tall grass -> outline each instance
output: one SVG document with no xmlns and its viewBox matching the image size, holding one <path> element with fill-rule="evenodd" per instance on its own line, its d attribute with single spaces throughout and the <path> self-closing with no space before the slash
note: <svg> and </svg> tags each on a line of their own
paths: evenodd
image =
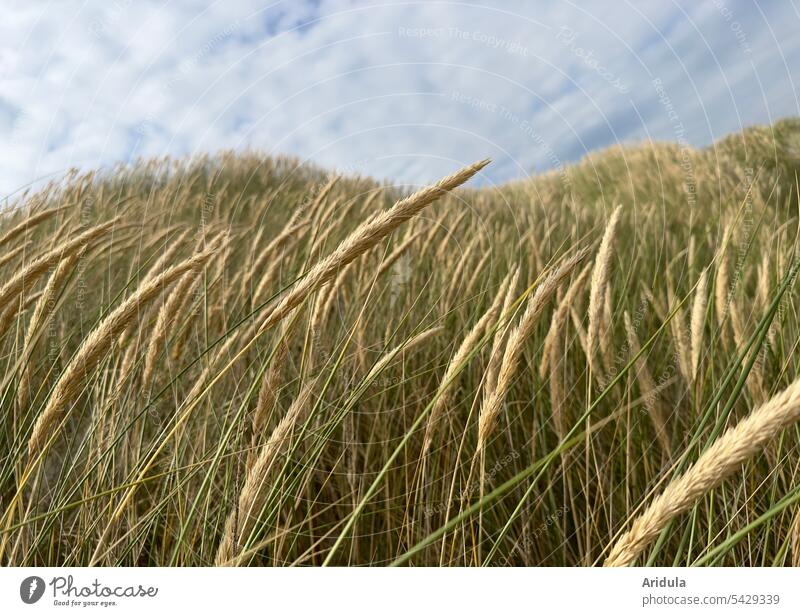
<svg viewBox="0 0 800 616">
<path fill-rule="evenodd" d="M 78 173 L 7 205 L 0 217 L 0 561 L 5 565 L 520 565 L 639 564 L 788 565 L 798 562 L 800 489 L 797 387 L 800 334 L 797 305 L 800 121 L 786 119 L 770 127 L 754 127 L 699 151 L 662 143 L 610 148 L 562 170 L 495 187 L 469 187 L 488 161 L 477 162 L 417 192 L 330 173 L 292 159 L 249 152 L 181 160 L 144 161 L 108 172 Z"/>
</svg>

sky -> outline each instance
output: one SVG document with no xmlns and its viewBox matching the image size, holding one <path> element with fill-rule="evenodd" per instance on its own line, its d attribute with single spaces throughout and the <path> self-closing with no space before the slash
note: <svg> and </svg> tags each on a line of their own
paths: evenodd
<svg viewBox="0 0 800 616">
<path fill-rule="evenodd" d="M 107 168 L 143 157 L 186 156 L 227 149 L 257 149 L 270 154 L 290 154 L 342 172 L 414 185 L 423 184 L 488 155 L 493 161 L 480 182 L 500 183 L 566 165 L 594 150 L 618 143 L 664 140 L 700 146 L 748 126 L 800 114 L 800 5 L 796 0 L 618 1 L 350 1 L 34 0 L 5 2 L 0 29 L 0 198 L 61 176 L 70 168 Z"/>
</svg>

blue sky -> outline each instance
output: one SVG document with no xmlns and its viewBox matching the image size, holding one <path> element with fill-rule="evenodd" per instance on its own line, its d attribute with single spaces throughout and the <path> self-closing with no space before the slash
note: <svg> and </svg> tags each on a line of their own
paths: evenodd
<svg viewBox="0 0 800 616">
<path fill-rule="evenodd" d="M 682 140 L 698 146 L 746 126 L 800 113 L 800 6 L 795 1 L 711 0 L 704 2 L 643 1 L 363 2 L 340 0 L 309 2 L 96 0 L 32 0 L 4 10 L 0 31 L 0 195 L 8 195 L 31 182 L 57 177 L 70 167 L 95 168 L 152 156 L 180 156 L 229 148 L 291 154 L 343 171 L 414 184 L 428 182 L 464 164 L 490 155 L 494 160 L 483 181 L 501 182 L 566 164 L 599 147 L 645 140 Z"/>
</svg>

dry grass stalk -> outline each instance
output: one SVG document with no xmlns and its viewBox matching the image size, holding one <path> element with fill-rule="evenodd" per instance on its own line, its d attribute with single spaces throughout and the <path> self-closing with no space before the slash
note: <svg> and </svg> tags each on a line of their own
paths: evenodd
<svg viewBox="0 0 800 616">
<path fill-rule="evenodd" d="M 255 461 L 249 468 L 245 482 L 239 494 L 238 502 L 227 518 L 222 538 L 218 547 L 215 562 L 216 566 L 223 566 L 234 558 L 242 549 L 240 542 L 248 539 L 257 522 L 263 502 L 265 483 L 272 465 L 278 454 L 288 442 L 294 427 L 304 420 L 307 413 L 315 380 L 306 384 L 285 415 L 274 429 L 260 451 Z"/>
<path fill-rule="evenodd" d="M 588 254 L 588 250 L 584 249 L 567 259 L 543 280 L 529 300 L 516 328 L 510 333 L 500 368 L 496 387 L 488 393 L 484 400 L 479 413 L 479 422 L 477 452 L 482 452 L 499 415 L 504 401 L 513 381 L 525 342 L 532 332 L 547 303 L 561 283 Z"/>
<path fill-rule="evenodd" d="M 64 206 L 56 208 L 47 209 L 35 214 L 30 215 L 24 220 L 6 232 L 0 239 L 0 247 L 12 241 L 20 235 L 32 229 L 41 223 L 49 219 L 56 214 L 69 208 L 69 206 Z"/>
<path fill-rule="evenodd" d="M 34 337 L 40 329 L 44 326 L 54 307 L 55 294 L 83 254 L 83 248 L 62 260 L 48 281 L 37 302 L 30 320 L 22 347 L 23 354 L 29 359 L 22 365 L 17 392 L 17 402 L 20 407 L 27 405 L 30 385 L 30 361 L 34 346 Z"/>
<path fill-rule="evenodd" d="M 561 335 L 554 337 L 553 343 L 546 353 L 551 357 L 548 361 L 549 371 L 548 387 L 550 396 L 551 412 L 554 430 L 560 441 L 564 439 L 566 432 L 566 428 L 568 408 L 567 394 L 563 374 L 563 366 L 560 364 L 563 357 L 561 346 Z"/>
<path fill-rule="evenodd" d="M 707 305 L 708 294 L 707 283 L 707 268 L 702 273 L 696 288 L 691 317 L 691 360 L 692 378 L 696 381 L 702 350 L 703 334 Z"/>
<path fill-rule="evenodd" d="M 262 433 L 277 399 L 281 371 L 290 348 L 289 343 L 295 321 L 287 321 L 282 328 L 277 348 L 271 361 L 262 379 L 258 394 L 256 406 L 253 413 L 251 425 L 251 442 L 247 460 L 247 468 L 250 469 L 255 462 L 258 452 L 258 446 L 263 437 Z"/>
<path fill-rule="evenodd" d="M 800 567 L 800 507 L 798 507 L 791 525 L 791 561 L 793 567 Z"/>
<path fill-rule="evenodd" d="M 326 202 L 327 198 L 336 184 L 340 181 L 341 176 L 333 174 L 328 180 L 315 197 L 308 210 L 308 218 L 311 220 L 316 219 L 320 214 Z"/>
<path fill-rule="evenodd" d="M 264 331 L 284 318 L 310 294 L 332 279 L 337 271 L 371 248 L 403 223 L 410 219 L 434 201 L 465 182 L 489 163 L 487 159 L 464 168 L 440 181 L 433 186 L 425 188 L 398 202 L 391 208 L 377 215 L 354 231 L 327 257 L 315 265 L 280 301 L 276 307 L 271 310 L 261 324 L 260 331 Z"/>
<path fill-rule="evenodd" d="M 543 350 L 543 355 L 549 355 L 549 359 L 541 362 L 545 369 L 549 368 L 549 388 L 551 396 L 551 411 L 555 430 L 560 440 L 565 435 L 566 419 L 568 408 L 566 390 L 564 383 L 562 362 L 566 360 L 562 348 L 563 334 L 569 309 L 580 291 L 581 291 L 590 271 L 587 265 L 573 282 L 554 313 Z"/>
<path fill-rule="evenodd" d="M 454 236 L 456 231 L 460 226 L 461 222 L 466 218 L 469 212 L 468 210 L 463 210 L 452 222 L 452 224 L 447 227 L 443 227 L 446 235 L 438 245 L 435 252 L 435 260 L 439 261 L 446 260 L 446 254 L 454 249 L 449 242 L 450 238 Z"/>
<path fill-rule="evenodd" d="M 539 367 L 539 372 L 540 378 L 544 379 L 548 372 L 551 350 L 554 344 L 556 344 L 564 327 L 571 308 L 577 297 L 584 285 L 590 269 L 590 265 L 586 265 L 570 286 L 567 292 L 559 303 L 557 308 L 552 317 L 550 327 L 543 343 L 542 356 L 542 360 Z"/>
<path fill-rule="evenodd" d="M 114 395 L 118 399 L 123 390 L 124 386 L 132 375 L 135 361 L 142 345 L 143 337 L 141 330 L 136 332 L 133 342 L 129 344 L 123 356 L 117 378 Z M 118 342 L 118 348 L 123 349 L 124 345 Z"/>
<path fill-rule="evenodd" d="M 204 369 L 194 383 L 190 391 L 183 401 L 183 405 L 189 405 L 198 399 L 217 368 L 224 358 L 230 356 L 235 346 L 242 339 L 250 339 L 255 332 L 256 328 L 256 323 L 252 321 L 237 331 L 230 334 L 225 341 L 208 361 Z"/>
<path fill-rule="evenodd" d="M 332 311 L 334 303 L 344 289 L 348 274 L 356 268 L 358 261 L 353 261 L 343 268 L 337 275 L 333 283 L 328 287 L 328 291 L 325 295 L 321 308 L 319 318 L 321 323 Z"/>
<path fill-rule="evenodd" d="M 372 191 L 366 198 L 361 206 L 361 211 L 364 212 L 368 210 L 375 200 L 383 194 L 383 189 L 379 188 Z"/>
<path fill-rule="evenodd" d="M 308 225 L 308 223 L 301 223 L 289 227 L 283 231 L 272 241 L 267 246 L 259 256 L 252 268 L 253 276 L 261 269 L 268 259 L 273 259 L 270 265 L 260 278 L 252 297 L 254 302 L 258 301 L 263 295 L 268 285 L 273 282 L 275 269 L 280 265 L 284 254 L 291 242 L 297 238 L 298 233 Z M 276 257 L 276 251 L 282 251 Z"/>
<path fill-rule="evenodd" d="M 430 229 L 421 243 L 421 247 L 419 253 L 420 258 L 425 257 L 433 242 L 439 230 L 443 227 L 444 223 L 448 216 L 449 212 L 445 210 L 439 216 L 436 220 L 429 224 Z M 457 219 L 466 216 L 466 212 L 462 212 Z"/>
<path fill-rule="evenodd" d="M 606 285 L 605 296 L 603 303 L 603 315 L 600 330 L 601 332 L 599 341 L 600 353 L 606 375 L 611 371 L 613 366 L 612 347 L 612 339 L 613 333 L 612 328 L 613 308 L 612 310 L 613 301 L 611 297 L 611 289 L 609 285 Z"/>
<path fill-rule="evenodd" d="M 580 315 L 573 305 L 570 308 L 570 317 L 580 345 L 585 355 L 588 355 L 588 351 L 586 331 L 583 325 Z"/>
<path fill-rule="evenodd" d="M 511 310 L 516 294 L 516 290 L 520 273 L 520 269 L 517 265 L 512 271 L 511 280 L 506 290 L 502 308 L 500 314 L 500 318 L 507 321 L 496 329 L 489 355 L 484 383 L 484 392 L 490 392 L 495 390 L 498 376 L 503 357 L 503 350 L 508 334 L 512 327 L 511 322 L 512 315 Z"/>
<path fill-rule="evenodd" d="M 41 296 L 42 290 L 24 298 L 20 297 L 18 301 L 8 306 L 0 318 L 0 338 L 2 338 L 18 317 L 36 303 Z"/>
<path fill-rule="evenodd" d="M 370 382 L 388 366 L 396 358 L 398 354 L 408 351 L 424 342 L 431 337 L 439 333 L 444 329 L 440 326 L 436 326 L 428 329 L 414 336 L 408 340 L 396 346 L 390 351 L 382 356 L 380 360 L 373 366 L 364 378 L 364 382 Z"/>
<path fill-rule="evenodd" d="M 670 323 L 670 327 L 676 349 L 679 370 L 683 378 L 687 385 L 691 385 L 693 381 L 693 375 L 690 343 L 687 334 L 683 309 L 679 306 L 672 289 L 671 283 L 668 283 L 667 288 L 668 293 L 669 309 L 672 316 Z"/>
<path fill-rule="evenodd" d="M 147 347 L 142 375 L 142 385 L 149 390 L 157 361 L 168 335 L 177 316 L 179 308 L 198 283 L 205 261 L 197 263 L 196 269 L 182 278 L 168 296 L 166 301 L 161 305 Z M 207 252 L 213 254 L 221 248 L 225 242 L 224 236 L 220 235 L 208 244 Z M 151 279 L 149 274 L 145 281 Z"/>
<path fill-rule="evenodd" d="M 320 211 L 320 216 L 313 224 L 318 228 L 334 229 L 334 224 L 329 224 L 334 212 L 339 211 L 344 211 L 346 208 L 341 207 L 343 199 L 341 198 L 336 198 L 330 201 L 326 201 Z"/>
<path fill-rule="evenodd" d="M 605 566 L 626 566 L 632 564 L 642 552 L 659 534 L 669 521 L 690 509 L 696 501 L 718 486 L 751 457 L 759 453 L 783 430 L 800 420 L 800 379 L 758 408 L 734 427 L 727 430 L 709 447 L 701 454 L 696 463 L 679 477 L 671 482 L 663 491 L 632 524 L 630 528 L 614 545 L 605 562 Z"/>
<path fill-rule="evenodd" d="M 599 339 L 603 326 L 603 306 L 607 287 L 610 277 L 613 254 L 613 244 L 616 233 L 616 229 L 621 215 L 621 206 L 617 206 L 611 216 L 605 230 L 595 262 L 591 280 L 588 315 L 589 319 L 587 334 L 587 340 L 588 354 L 587 358 L 590 368 L 594 374 L 600 377 L 599 366 L 595 360 L 596 351 L 599 344 Z"/>
<path fill-rule="evenodd" d="M 333 233 L 335 229 L 333 226 L 328 226 L 323 228 L 322 232 L 312 234 L 312 240 L 310 250 L 309 249 L 310 260 L 317 260 L 319 255 L 323 253 L 328 240 Z"/>
<path fill-rule="evenodd" d="M 660 321 L 664 322 L 667 318 L 667 313 L 665 309 L 653 294 L 651 290 L 646 285 L 642 290 L 642 294 Z"/>
<path fill-rule="evenodd" d="M 769 305 L 770 289 L 771 288 L 770 281 L 769 252 L 765 251 L 762 256 L 762 260 L 757 270 L 756 296 L 759 309 L 762 312 L 766 311 Z"/>
<path fill-rule="evenodd" d="M 725 248 L 719 257 L 715 279 L 715 309 L 717 320 L 717 324 L 720 329 L 720 332 L 724 332 L 726 316 L 728 308 L 729 287 L 730 285 L 729 274 L 730 264 L 729 253 Z"/>
<path fill-rule="evenodd" d="M 188 234 L 190 230 L 185 230 L 174 238 L 170 245 L 162 253 L 151 267 L 141 281 L 146 282 L 154 277 L 164 269 L 166 265 L 172 261 L 178 250 L 182 247 L 182 243 Z"/>
<path fill-rule="evenodd" d="M 486 252 L 484 255 L 474 268 L 473 272 L 464 289 L 464 293 L 466 297 L 470 297 L 473 289 L 483 271 L 484 267 L 492 255 L 491 252 Z"/>
<path fill-rule="evenodd" d="M 426 456 L 433 441 L 434 432 L 439 420 L 449 405 L 455 384 L 451 381 L 464 362 L 466 358 L 480 339 L 489 324 L 500 314 L 501 304 L 511 280 L 513 274 L 509 273 L 501 284 L 490 307 L 475 324 L 464 338 L 461 344 L 450 360 L 443 376 L 437 392 L 438 397 L 427 419 L 421 452 L 421 456 Z"/>
<path fill-rule="evenodd" d="M 162 304 L 162 309 L 168 314 L 174 314 L 179 315 L 188 310 L 187 320 L 182 325 L 183 331 L 177 333 L 173 340 L 172 348 L 169 356 L 172 362 L 177 361 L 181 355 L 184 342 L 190 334 L 192 329 L 189 325 L 192 314 L 191 306 L 197 298 L 196 293 L 202 277 L 190 274 L 180 279 L 168 296 L 166 302 L 170 304 L 174 304 L 174 310 L 171 306 L 165 309 Z M 142 383 L 148 383 L 143 378 Z"/>
<path fill-rule="evenodd" d="M 767 311 L 770 301 L 771 282 L 770 277 L 769 254 L 765 252 L 758 274 L 757 289 L 759 312 L 762 314 Z M 780 325 L 780 319 L 775 319 L 770 325 L 767 334 L 767 339 L 770 346 L 774 348 L 777 344 L 777 336 Z M 785 264 L 781 264 L 776 271 L 786 271 L 780 268 L 785 268 Z"/>
<path fill-rule="evenodd" d="M 326 310 L 327 302 L 332 292 L 333 284 L 327 284 L 320 288 L 317 292 L 314 297 L 308 329 L 307 342 L 307 349 L 304 374 L 311 374 L 315 373 L 321 360 L 324 360 L 324 352 L 320 351 L 323 325 L 327 314 Z M 338 276 L 335 280 L 339 280 Z"/>
<path fill-rule="evenodd" d="M 76 352 L 68 366 L 61 374 L 44 409 L 39 416 L 34 426 L 29 442 L 29 454 L 33 455 L 39 451 L 52 434 L 52 430 L 64 419 L 68 412 L 68 407 L 79 391 L 85 377 L 96 365 L 108 349 L 109 345 L 130 323 L 137 314 L 141 307 L 153 300 L 165 287 L 210 258 L 213 253 L 207 252 L 196 255 L 180 264 L 170 268 L 143 285 L 134 293 L 108 315 L 101 322 L 84 341 Z"/>
<path fill-rule="evenodd" d="M 39 257 L 16 273 L 13 277 L 0 288 L 0 310 L 4 309 L 9 303 L 42 276 L 54 263 L 76 252 L 94 240 L 108 233 L 116 223 L 117 219 L 96 226 L 89 230 L 51 250 Z"/>
<path fill-rule="evenodd" d="M 667 424 L 670 414 L 670 409 L 658 395 L 658 389 L 655 381 L 647 365 L 645 354 L 640 355 L 641 346 L 634 326 L 627 311 L 624 314 L 624 321 L 630 357 L 640 356 L 635 360 L 635 373 L 644 399 L 645 407 L 650 417 L 663 453 L 666 457 L 670 456 L 672 449 Z"/>
<path fill-rule="evenodd" d="M 21 253 L 30 247 L 31 242 L 27 242 L 9 251 L 4 255 L 0 259 L 0 267 L 2 267 L 17 257 Z"/>
<path fill-rule="evenodd" d="M 448 307 L 452 305 L 453 295 L 460 289 L 464 282 L 462 276 L 464 270 L 473 252 L 477 246 L 477 241 L 473 240 L 462 253 L 456 267 L 452 272 L 448 272 L 446 276 L 448 283 L 447 290 L 444 295 L 444 305 Z"/>
</svg>

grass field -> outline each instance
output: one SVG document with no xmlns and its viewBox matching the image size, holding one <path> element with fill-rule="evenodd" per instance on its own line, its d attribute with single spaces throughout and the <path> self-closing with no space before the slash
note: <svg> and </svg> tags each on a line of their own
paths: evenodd
<svg viewBox="0 0 800 616">
<path fill-rule="evenodd" d="M 177 161 L 158 159 L 99 173 L 78 173 L 8 202 L 0 224 L 0 562 L 5 565 L 754 565 L 800 565 L 800 399 L 797 296 L 800 120 L 790 119 L 731 136 L 703 150 L 661 143 L 610 148 L 557 171 L 500 186 L 475 188 L 484 160 L 417 192 L 335 174 L 288 159 L 245 153 Z"/>
</svg>

